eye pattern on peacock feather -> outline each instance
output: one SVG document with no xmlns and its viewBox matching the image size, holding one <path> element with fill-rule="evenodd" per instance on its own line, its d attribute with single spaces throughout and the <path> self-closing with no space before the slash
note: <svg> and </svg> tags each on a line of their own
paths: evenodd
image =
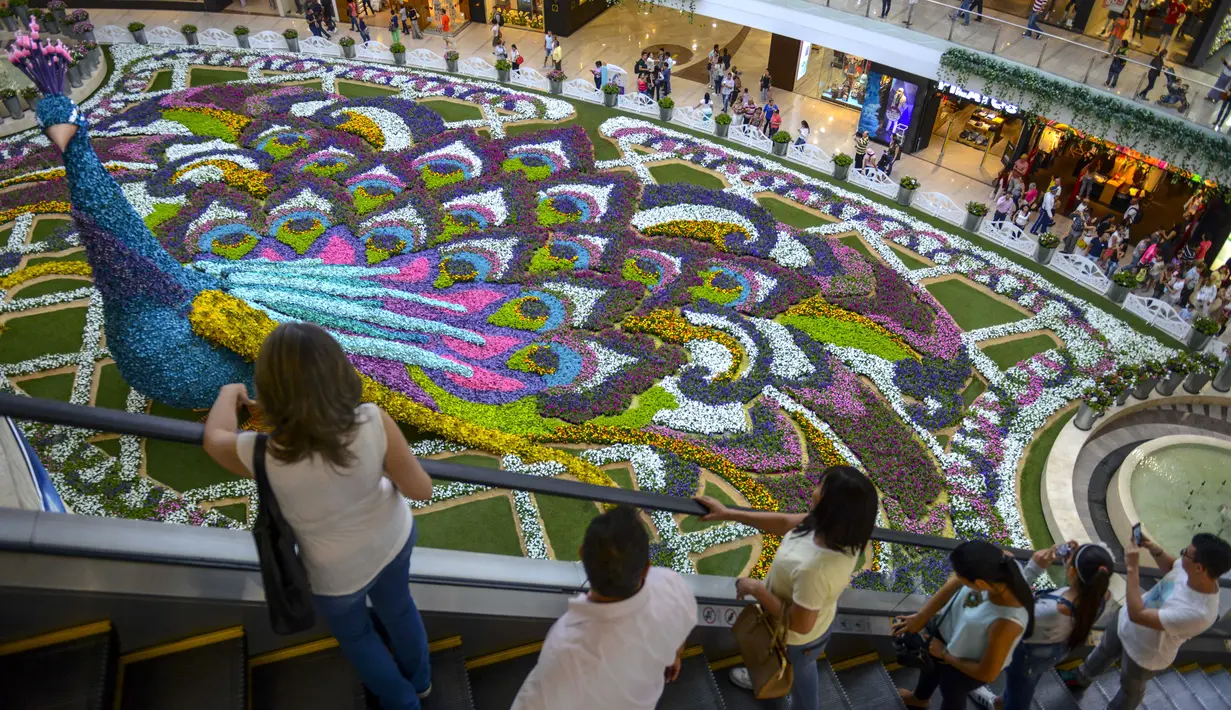
<svg viewBox="0 0 1231 710">
<path fill-rule="evenodd" d="M 526 181 L 518 176 L 497 176 L 469 182 L 445 188 L 437 192 L 436 197 L 441 203 L 441 230 L 432 240 L 433 244 L 448 242 L 462 236 L 493 228 L 504 227 L 520 222 L 531 213 L 532 196 Z"/>
<path fill-rule="evenodd" d="M 406 184 L 383 165 L 377 164 L 345 179 L 345 185 L 352 195 L 355 210 L 358 215 L 363 215 L 373 211 L 392 200 L 406 189 Z"/>
<path fill-rule="evenodd" d="M 589 224 L 609 223 L 624 224 L 628 216 L 626 209 L 633 204 L 640 189 L 639 183 L 630 175 L 615 173 L 596 176 L 573 173 L 562 173 L 536 183 L 536 220 L 541 226 L 548 227 L 572 223 Z"/>
<path fill-rule="evenodd" d="M 448 131 L 416 145 L 408 155 L 406 167 L 408 174 L 418 177 L 426 188 L 432 190 L 489 175 L 493 172 L 491 159 L 487 154 L 486 143 L 471 131 Z"/>
</svg>

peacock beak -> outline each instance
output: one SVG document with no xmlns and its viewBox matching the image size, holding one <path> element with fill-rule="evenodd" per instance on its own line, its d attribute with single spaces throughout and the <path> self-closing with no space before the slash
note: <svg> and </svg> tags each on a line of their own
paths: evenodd
<svg viewBox="0 0 1231 710">
<path fill-rule="evenodd" d="M 64 152 L 67 146 L 78 130 L 79 126 L 74 123 L 62 123 L 51 126 L 45 130 L 46 134 L 59 149 Z"/>
</svg>

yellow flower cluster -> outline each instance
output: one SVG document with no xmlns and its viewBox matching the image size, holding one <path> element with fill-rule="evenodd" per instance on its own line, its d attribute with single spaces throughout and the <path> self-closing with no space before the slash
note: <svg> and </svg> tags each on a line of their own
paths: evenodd
<svg viewBox="0 0 1231 710">
<path fill-rule="evenodd" d="M 817 459 L 826 467 L 850 464 L 841 456 L 832 442 L 823 432 L 812 424 L 807 418 L 795 413 L 790 413 L 791 418 L 799 427 L 809 447 L 808 453 L 809 457 Z"/>
<path fill-rule="evenodd" d="M 13 220 L 19 215 L 28 213 L 37 214 L 69 214 L 71 209 L 71 203 L 64 201 L 41 201 L 31 205 L 25 205 L 5 210 L 0 211 L 0 224 L 6 223 Z"/>
<path fill-rule="evenodd" d="M 665 341 L 683 345 L 696 340 L 711 340 L 720 344 L 732 353 L 732 364 L 726 373 L 716 379 L 734 379 L 740 368 L 744 353 L 741 345 L 734 337 L 717 329 L 692 325 L 681 316 L 673 311 L 662 309 L 655 309 L 647 316 L 627 316 L 621 328 L 627 332 L 643 332 L 657 337 Z"/>
<path fill-rule="evenodd" d="M 515 454 L 528 463 L 554 461 L 561 464 L 569 474 L 586 483 L 616 487 L 611 478 L 597 466 L 562 451 L 538 444 L 522 437 L 475 425 L 455 417 L 434 412 L 362 374 L 363 398 L 378 405 L 398 421 L 468 447 L 498 455 Z M 255 360 L 266 337 L 277 325 L 265 314 L 240 299 L 216 290 L 205 290 L 194 299 L 189 319 L 195 333 L 211 342 L 231 350 L 251 361 Z"/>
<path fill-rule="evenodd" d="M 0 187 L 6 187 L 18 184 L 47 181 L 64 177 L 66 174 L 65 168 L 54 168 L 52 169 L 28 173 L 7 179 L 0 182 Z"/>
<path fill-rule="evenodd" d="M 640 231 L 647 236 L 662 236 L 691 238 L 712 243 L 720 250 L 726 251 L 726 236 L 733 233 L 742 235 L 746 242 L 749 238 L 748 232 L 742 227 L 733 223 L 710 221 L 682 220 L 674 220 L 651 226 Z"/>
<path fill-rule="evenodd" d="M 227 128 L 237 138 L 251 124 L 252 119 L 242 114 L 210 107 L 186 107 L 181 110 L 203 114 L 216 120 Z"/>
<path fill-rule="evenodd" d="M 348 120 L 339 125 L 338 129 L 361 137 L 378 150 L 382 150 L 385 143 L 385 136 L 379 126 L 371 119 L 361 114 L 351 111 L 345 111 Z"/>
<path fill-rule="evenodd" d="M 79 261 L 61 261 L 57 262 L 45 262 L 20 269 L 0 279 L 0 291 L 6 291 L 18 285 L 39 277 L 49 275 L 72 276 L 89 276 L 93 273 L 88 263 Z"/>
<path fill-rule="evenodd" d="M 754 508 L 773 511 L 778 509 L 777 500 L 760 483 L 719 454 L 692 443 L 655 433 L 586 423 L 581 425 L 560 427 L 550 434 L 534 437 L 559 443 L 619 444 L 645 445 L 668 451 L 685 460 L 690 461 L 720 476 L 734 486 L 750 503 Z M 762 552 L 752 572 L 754 577 L 762 577 L 767 573 L 780 542 L 780 537 L 765 534 L 762 539 Z"/>
<path fill-rule="evenodd" d="M 195 163 L 174 173 L 171 179 L 171 184 L 176 184 L 185 173 L 206 165 L 218 168 L 222 173 L 223 180 L 227 185 L 246 192 L 259 199 L 263 199 L 271 192 L 267 182 L 270 174 L 263 171 L 244 168 L 233 161 L 224 159 L 212 159 Z"/>
<path fill-rule="evenodd" d="M 816 295 L 805 300 L 787 309 L 783 314 L 789 316 L 796 315 L 820 318 L 824 318 L 851 323 L 860 327 L 868 329 L 889 340 L 908 353 L 917 360 L 921 360 L 921 355 L 907 343 L 903 337 L 890 331 L 875 321 L 863 315 L 837 307 L 824 301 L 822 296 Z"/>
</svg>

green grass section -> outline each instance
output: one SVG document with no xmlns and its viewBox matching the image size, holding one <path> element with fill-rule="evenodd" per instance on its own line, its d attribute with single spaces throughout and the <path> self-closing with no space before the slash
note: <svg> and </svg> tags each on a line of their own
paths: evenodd
<svg viewBox="0 0 1231 710">
<path fill-rule="evenodd" d="M 213 509 L 219 513 L 240 522 L 245 522 L 247 514 L 247 505 L 243 503 L 236 503 L 234 504 L 213 507 Z"/>
<path fill-rule="evenodd" d="M 719 553 L 697 560 L 696 566 L 698 574 L 733 577 L 739 577 L 746 567 L 752 554 L 752 545 L 748 544 L 734 549 Z"/>
<path fill-rule="evenodd" d="M 71 372 L 54 375 L 44 376 L 22 381 L 17 386 L 32 397 L 51 399 L 67 402 L 70 398 L 75 375 Z"/>
<path fill-rule="evenodd" d="M 1019 487 L 1022 508 L 1027 531 L 1036 550 L 1052 546 L 1055 542 L 1047 525 L 1042 506 L 1042 477 L 1046 461 L 1058 435 L 1078 410 L 1073 409 L 1045 428 L 1035 433 L 1035 438 L 1027 452 L 1026 459 L 1020 474 Z"/>
<path fill-rule="evenodd" d="M 172 72 L 168 70 L 162 71 L 156 73 L 148 91 L 162 91 L 172 89 Z"/>
<path fill-rule="evenodd" d="M 950 279 L 928 285 L 925 288 L 936 298 L 962 329 L 968 331 L 1022 320 L 1028 316 L 1017 309 L 981 292 L 961 279 Z"/>
<path fill-rule="evenodd" d="M 113 457 L 119 458 L 121 447 L 120 441 L 117 437 L 116 439 L 110 439 L 94 442 L 94 446 L 102 450 Z"/>
<path fill-rule="evenodd" d="M 596 417 L 591 423 L 602 426 L 612 426 L 636 429 L 649 425 L 655 413 L 662 409 L 676 409 L 678 405 L 673 396 L 656 384 L 644 393 L 638 395 L 628 410 L 618 415 Z"/>
<path fill-rule="evenodd" d="M 429 100 L 417 102 L 422 106 L 426 107 L 434 111 L 447 121 L 473 120 L 482 118 L 482 113 L 478 106 L 461 104 L 442 100 Z"/>
<path fill-rule="evenodd" d="M 121 410 L 125 409 L 130 388 L 120 374 L 116 364 L 107 364 L 100 369 L 99 378 L 99 384 L 95 399 L 95 406 Z"/>
<path fill-rule="evenodd" d="M 387 96 L 399 94 L 400 90 L 363 83 L 359 83 L 348 81 L 337 81 L 335 85 L 337 92 L 343 96 L 354 98 Z"/>
<path fill-rule="evenodd" d="M 703 491 L 703 495 L 710 496 L 729 506 L 736 506 L 737 504 L 723 489 L 712 483 L 706 483 Z M 683 532 L 692 532 L 710 527 L 719 523 L 715 521 L 706 522 L 702 521 L 696 516 L 686 516 L 680 523 L 680 527 Z"/>
<path fill-rule="evenodd" d="M 760 197 L 757 202 L 773 215 L 777 221 L 800 229 L 821 226 L 827 223 L 825 219 L 792 205 L 781 199 L 769 197 Z"/>
<path fill-rule="evenodd" d="M 244 70 L 191 68 L 188 74 L 188 87 L 195 87 L 240 81 L 248 79 L 248 72 Z"/>
<path fill-rule="evenodd" d="M 155 204 L 152 213 L 144 218 L 144 222 L 149 229 L 153 230 L 159 225 L 177 215 L 181 209 L 181 205 L 166 203 Z"/>
<path fill-rule="evenodd" d="M 618 468 L 606 469 L 604 470 L 619 487 L 628 490 L 633 490 L 635 487 L 633 473 L 629 467 L 616 467 Z"/>
<path fill-rule="evenodd" d="M 909 352 L 887 337 L 859 324 L 835 319 L 795 315 L 778 318 L 781 323 L 795 326 L 817 341 L 858 348 L 891 361 L 896 361 L 912 357 Z"/>
<path fill-rule="evenodd" d="M 42 263 L 49 262 L 78 261 L 86 262 L 87 258 L 83 248 L 70 254 L 62 256 L 29 257 L 27 264 L 31 266 Z"/>
<path fill-rule="evenodd" d="M 180 492 L 218 483 L 236 480 L 235 476 L 215 463 L 200 446 L 195 446 L 148 439 L 145 441 L 147 470 L 151 477 Z M 201 421 L 205 415 L 205 411 L 179 409 L 156 402 L 151 405 L 149 414 L 196 422 Z"/>
<path fill-rule="evenodd" d="M 714 190 L 722 190 L 725 186 L 721 179 L 706 171 L 680 164 L 664 164 L 655 166 L 649 169 L 652 176 L 658 184 L 687 183 Z"/>
<path fill-rule="evenodd" d="M 469 454 L 463 454 L 439 460 L 452 464 L 495 469 L 500 469 L 500 460 L 492 456 L 488 456 Z"/>
<path fill-rule="evenodd" d="M 551 547 L 557 560 L 574 561 L 580 560 L 579 551 L 587 528 L 591 520 L 601 512 L 596 504 L 590 501 L 536 494 L 534 498 L 539 508 L 546 534 L 551 543 Z"/>
<path fill-rule="evenodd" d="M 37 220 L 35 224 L 29 239 L 29 243 L 38 243 L 43 241 L 60 228 L 70 223 L 70 220 L 43 217 Z"/>
<path fill-rule="evenodd" d="M 860 252 L 865 258 L 871 262 L 876 262 L 877 258 L 865 242 L 859 236 L 851 235 L 838 240 L 849 247 L 853 248 Z"/>
<path fill-rule="evenodd" d="M 435 512 L 415 514 L 415 523 L 419 530 L 418 546 L 518 556 L 522 554 L 511 502 L 506 496 L 497 496 L 460 505 Z"/>
<path fill-rule="evenodd" d="M 0 335 L 0 362 L 15 363 L 48 354 L 60 354 L 76 352 L 80 349 L 82 333 L 85 325 L 86 311 L 84 307 L 62 309 L 9 319 L 5 323 L 6 327 Z"/>
<path fill-rule="evenodd" d="M 969 407 L 979 395 L 986 391 L 987 387 L 981 379 L 975 377 L 967 387 L 962 391 L 962 396 L 966 406 Z"/>
<path fill-rule="evenodd" d="M 900 248 L 894 248 L 894 250 L 908 269 L 914 270 L 929 267 L 929 265 L 920 259 L 908 250 Z"/>
<path fill-rule="evenodd" d="M 573 103 L 577 118 L 557 123 L 533 122 L 514 124 L 506 126 L 506 134 L 511 137 L 528 132 L 550 128 L 580 125 L 585 128 L 593 146 L 596 160 L 613 160 L 621 157 L 619 149 L 615 144 L 601 135 L 598 129 L 602 122 L 617 115 L 622 115 L 617 112 L 594 105 L 588 105 L 581 101 Z"/>
<path fill-rule="evenodd" d="M 1056 342 L 1044 334 L 1027 338 L 1018 339 L 981 348 L 985 354 L 992 358 L 1002 370 L 1010 367 L 1034 355 L 1057 347 Z"/>
<path fill-rule="evenodd" d="M 950 437 L 946 435 L 937 435 L 936 438 L 939 444 L 942 448 L 946 447 Z"/>
<path fill-rule="evenodd" d="M 15 292 L 15 298 L 32 298 L 49 294 L 71 291 L 77 289 L 90 286 L 90 281 L 86 279 L 59 278 L 27 285 Z"/>
</svg>

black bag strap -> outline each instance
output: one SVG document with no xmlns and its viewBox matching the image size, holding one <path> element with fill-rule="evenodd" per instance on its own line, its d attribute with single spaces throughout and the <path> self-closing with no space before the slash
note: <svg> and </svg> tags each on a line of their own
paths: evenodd
<svg viewBox="0 0 1231 710">
<path fill-rule="evenodd" d="M 280 510 L 267 476 L 266 457 L 268 435 L 264 433 L 258 433 L 254 442 L 253 459 L 253 466 L 254 476 L 257 486 L 260 505 L 276 518 L 281 518 Z"/>
</svg>

